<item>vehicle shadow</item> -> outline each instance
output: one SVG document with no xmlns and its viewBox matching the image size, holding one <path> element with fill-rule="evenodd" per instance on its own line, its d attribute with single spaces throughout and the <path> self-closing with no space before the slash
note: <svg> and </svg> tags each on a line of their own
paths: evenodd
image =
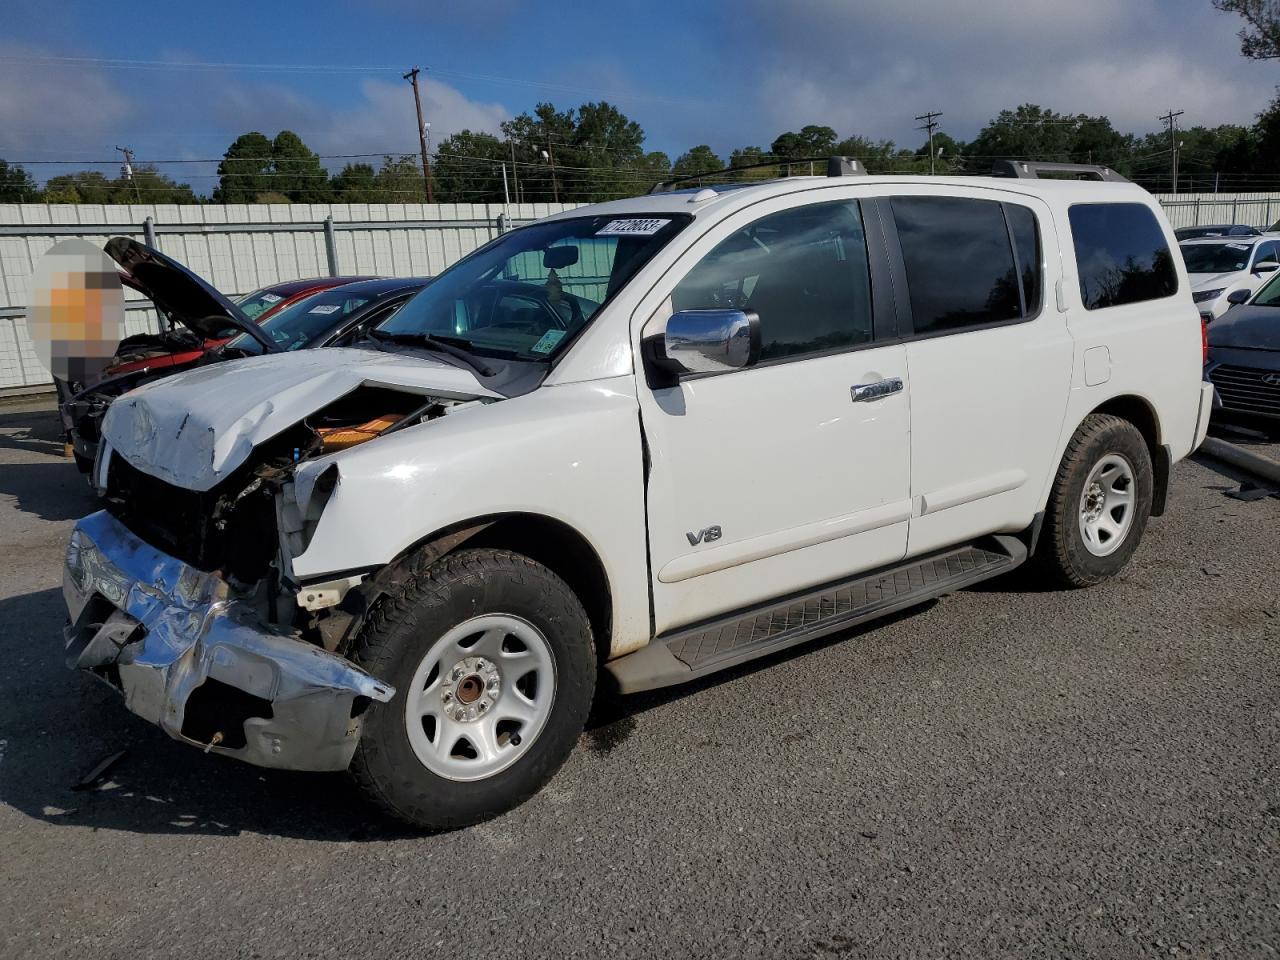
<svg viewBox="0 0 1280 960">
<path fill-rule="evenodd" d="M 117 692 L 86 674 L 64 667 L 60 633 L 65 614 L 59 589 L 49 589 L 0 601 L 0 634 L 22 651 L 0 674 L 0 726 L 4 764 L 0 782 L 0 802 L 45 823 L 149 834 L 237 835 L 245 832 L 321 841 L 347 842 L 421 835 L 389 820 L 363 800 L 349 780 L 341 775 L 262 770 L 225 757 L 202 757 L 192 748 L 169 739 L 162 731 L 128 712 Z M 72 788 L 103 759 L 123 750 L 128 753 L 99 783 L 85 790 Z"/>
<path fill-rule="evenodd" d="M 0 406 L 0 449 L 6 448 L 47 454 L 62 457 L 63 435 L 61 425 L 56 409 L 22 410 L 7 412 Z"/>
<path fill-rule="evenodd" d="M 6 463 L 0 466 L 0 496 L 12 497 L 18 510 L 50 521 L 62 521 L 80 518 L 101 508 L 100 504 L 84 477 L 71 461 L 57 462 L 46 461 L 35 463 Z"/>
<path fill-rule="evenodd" d="M 939 600 L 931 599 L 909 608 L 868 622 L 843 631 L 765 656 L 684 684 L 628 695 L 621 694 L 608 671 L 601 670 L 595 701 L 586 725 L 585 746 L 594 751 L 608 753 L 622 742 L 636 725 L 636 717 L 672 701 L 695 696 L 709 688 L 774 667 L 786 661 L 798 659 L 837 644 L 856 641 L 864 635 L 909 619 L 933 608 Z"/>
</svg>

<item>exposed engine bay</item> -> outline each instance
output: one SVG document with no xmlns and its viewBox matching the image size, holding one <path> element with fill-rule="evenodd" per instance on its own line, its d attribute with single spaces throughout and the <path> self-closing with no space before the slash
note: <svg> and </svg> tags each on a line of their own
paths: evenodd
<svg viewBox="0 0 1280 960">
<path fill-rule="evenodd" d="M 107 510 L 140 538 L 191 567 L 219 575 L 237 596 L 257 608 L 265 621 L 284 629 L 314 629 L 323 617 L 304 611 L 296 601 L 297 587 L 287 583 L 287 560 L 282 571 L 281 551 L 294 556 L 305 549 L 337 477 L 337 465 L 326 470 L 317 481 L 306 516 L 300 514 L 289 493 L 297 465 L 445 415 L 455 409 L 485 401 L 440 397 L 363 384 L 256 447 L 246 461 L 207 491 L 184 489 L 136 468 L 120 455 L 111 456 L 106 468 L 104 500 Z M 308 639 L 321 642 L 314 631 Z"/>
</svg>

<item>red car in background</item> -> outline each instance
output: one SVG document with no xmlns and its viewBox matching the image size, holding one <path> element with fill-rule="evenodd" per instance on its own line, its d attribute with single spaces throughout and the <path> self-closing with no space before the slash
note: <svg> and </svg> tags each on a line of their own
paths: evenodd
<svg viewBox="0 0 1280 960">
<path fill-rule="evenodd" d="M 204 339 L 198 346 L 194 343 L 178 345 L 174 341 L 147 335 L 126 338 L 117 350 L 115 362 L 103 372 L 103 378 L 134 372 L 141 369 L 158 370 L 168 367 L 180 367 L 198 360 L 204 353 L 225 343 L 239 331 L 234 331 L 227 336 Z M 261 288 L 234 301 L 246 317 L 259 323 L 281 310 L 314 293 L 349 283 L 372 279 L 364 276 L 324 277 L 287 281 Z M 121 276 L 124 284 L 147 296 L 149 292 L 128 276 Z"/>
</svg>

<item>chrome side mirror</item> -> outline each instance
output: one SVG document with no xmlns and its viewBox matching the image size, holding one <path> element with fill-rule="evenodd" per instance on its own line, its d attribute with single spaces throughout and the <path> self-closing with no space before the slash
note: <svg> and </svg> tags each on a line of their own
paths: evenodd
<svg viewBox="0 0 1280 960">
<path fill-rule="evenodd" d="M 661 337 L 655 336 L 650 361 L 668 375 L 720 373 L 747 367 L 759 360 L 761 342 L 759 315 L 752 311 L 713 309 L 680 311 L 671 316 Z"/>
<path fill-rule="evenodd" d="M 1265 261 L 1254 264 L 1254 274 L 1260 274 L 1271 273 L 1280 269 L 1280 262 L 1274 261 Z"/>
</svg>

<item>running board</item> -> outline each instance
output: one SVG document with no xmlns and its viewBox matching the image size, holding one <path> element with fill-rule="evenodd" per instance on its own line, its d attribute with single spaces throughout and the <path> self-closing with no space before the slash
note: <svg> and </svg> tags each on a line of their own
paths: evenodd
<svg viewBox="0 0 1280 960">
<path fill-rule="evenodd" d="M 790 597 L 772 601 L 657 638 L 647 646 L 605 665 L 624 694 L 682 683 L 802 643 L 961 589 L 1011 570 L 1027 559 L 1027 545 L 1012 535 L 996 535 L 973 544 L 952 548 Z"/>
</svg>

